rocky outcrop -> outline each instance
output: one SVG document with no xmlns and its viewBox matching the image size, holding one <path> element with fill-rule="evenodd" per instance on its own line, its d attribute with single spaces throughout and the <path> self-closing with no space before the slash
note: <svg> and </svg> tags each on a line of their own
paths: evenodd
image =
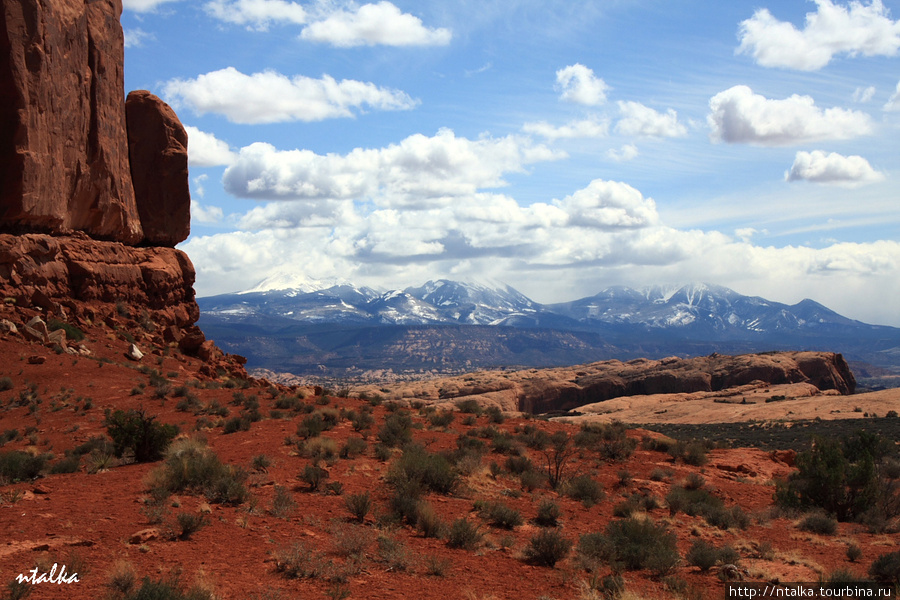
<svg viewBox="0 0 900 600">
<path fill-rule="evenodd" d="M 442 402 L 455 402 L 461 399 L 470 398 L 486 405 L 495 405 L 507 410 L 537 413 L 572 410 L 587 405 L 624 397 L 713 392 L 745 386 L 762 386 L 804 383 L 810 388 L 833 393 L 852 394 L 855 390 L 855 379 L 847 363 L 840 354 L 821 352 L 776 352 L 735 356 L 714 355 L 685 359 L 673 357 L 658 360 L 640 359 L 624 362 L 613 360 L 562 368 L 508 372 L 482 372 L 462 376 L 408 384 L 395 393 L 395 397 Z"/>
<path fill-rule="evenodd" d="M 0 229 L 9 232 L 43 232 L 61 234 L 82 230 L 94 238 L 136 244 L 143 236 L 130 173 L 123 98 L 123 34 L 119 19 L 122 9 L 121 0 L 4 0 L 0 6 Z"/>
<path fill-rule="evenodd" d="M 164 102 L 150 92 L 141 90 L 129 94 L 125 105 L 132 180 L 137 207 L 143 231 L 145 244 L 172 247 L 187 238 L 190 232 L 190 197 L 188 177 L 187 133 L 173 110 Z"/>
<path fill-rule="evenodd" d="M 196 273 L 187 255 L 176 249 L 159 247 L 145 248 L 128 247 L 121 243 L 92 240 L 83 234 L 56 237 L 40 234 L 9 235 L 0 233 L 0 294 L 20 308 L 34 307 L 44 313 L 76 320 L 96 321 L 117 310 L 122 321 L 144 319 L 152 322 L 161 329 L 172 327 L 177 330 L 191 327 L 199 317 L 193 286 Z M 178 337 L 176 331 L 168 337 Z"/>
</svg>

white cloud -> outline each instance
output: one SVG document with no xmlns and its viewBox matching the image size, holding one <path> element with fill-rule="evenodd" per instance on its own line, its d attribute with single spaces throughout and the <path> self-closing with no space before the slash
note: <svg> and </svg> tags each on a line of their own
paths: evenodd
<svg viewBox="0 0 900 600">
<path fill-rule="evenodd" d="M 192 190 L 192 194 L 201 198 L 205 197 L 205 183 L 209 179 L 208 175 L 204 173 L 196 177 L 192 178 L 193 186 Z"/>
<path fill-rule="evenodd" d="M 579 63 L 558 70 L 556 74 L 557 88 L 561 93 L 561 99 L 571 102 L 589 106 L 600 105 L 606 101 L 606 93 L 610 87 L 602 79 L 595 76 L 593 70 Z"/>
<path fill-rule="evenodd" d="M 418 17 L 401 11 L 390 2 L 384 1 L 375 4 L 365 4 L 352 11 L 338 10 L 327 15 L 324 19 L 315 21 L 306 26 L 301 33 L 301 38 L 310 41 L 326 43 L 339 47 L 351 47 L 365 45 L 416 46 L 439 46 L 449 44 L 453 34 L 449 29 L 441 28 L 434 29 L 426 27 Z"/>
<path fill-rule="evenodd" d="M 229 165 L 235 160 L 237 155 L 231 151 L 227 143 L 218 139 L 212 134 L 200 130 L 195 127 L 186 125 L 185 129 L 188 135 L 188 156 L 190 166 L 199 167 L 208 167 Z"/>
<path fill-rule="evenodd" d="M 619 162 L 626 162 L 632 160 L 638 156 L 639 154 L 638 148 L 632 144 L 623 145 L 620 150 L 612 149 L 607 151 L 606 155 L 613 160 Z"/>
<path fill-rule="evenodd" d="M 758 64 L 768 67 L 779 67 L 810 71 L 821 69 L 837 54 L 872 56 L 895 56 L 900 48 L 900 21 L 891 20 L 888 11 L 880 0 L 871 0 L 868 4 L 853 0 L 846 6 L 836 5 L 829 0 L 816 0 L 817 12 L 807 14 L 804 30 L 799 30 L 791 23 L 779 21 L 766 9 L 758 9 L 751 18 L 742 22 L 740 28 L 741 45 L 736 52 L 752 55 Z"/>
<path fill-rule="evenodd" d="M 820 109 L 811 97 L 794 95 L 784 100 L 772 100 L 755 93 L 747 86 L 738 85 L 717 94 L 709 102 L 711 112 L 707 118 L 713 141 L 723 141 L 729 143 L 746 143 L 763 146 L 786 146 L 825 140 L 848 139 L 872 133 L 871 118 L 865 113 L 838 108 Z"/>
<path fill-rule="evenodd" d="M 561 126 L 554 126 L 544 121 L 525 124 L 522 129 L 525 133 L 537 135 L 550 140 L 580 138 L 601 138 L 608 135 L 609 123 L 593 117 L 586 119 L 573 121 Z"/>
<path fill-rule="evenodd" d="M 205 206 L 194 200 L 191 200 L 191 219 L 194 221 L 206 224 L 212 224 L 219 223 L 223 217 L 223 211 L 220 207 L 212 206 Z"/>
<path fill-rule="evenodd" d="M 621 134 L 654 137 L 684 137 L 687 133 L 687 128 L 678 122 L 676 110 L 670 109 L 664 114 L 658 112 L 638 102 L 630 101 L 620 101 L 618 104 L 621 116 L 616 126 L 616 131 Z"/>
<path fill-rule="evenodd" d="M 853 98 L 854 102 L 864 103 L 868 102 L 874 97 L 876 90 L 875 86 L 870 86 L 865 88 L 859 87 L 854 91 Z"/>
<path fill-rule="evenodd" d="M 859 156 L 845 156 L 835 153 L 826 153 L 818 150 L 811 152 L 798 152 L 791 168 L 785 175 L 786 181 L 799 181 L 803 180 L 826 184 L 835 184 L 849 186 L 853 186 L 876 182 L 884 180 L 884 175 L 873 169 L 867 160 Z"/>
<path fill-rule="evenodd" d="M 165 84 L 164 92 L 172 104 L 189 106 L 196 114 L 214 113 L 223 115 L 230 121 L 243 124 L 273 123 L 291 121 L 318 121 L 330 118 L 354 116 L 353 109 L 360 109 L 365 106 L 382 110 L 407 110 L 418 104 L 404 92 L 380 87 L 370 83 L 344 79 L 339 82 L 328 75 L 315 79 L 299 75 L 292 78 L 270 71 L 246 75 L 231 67 L 224 69 L 201 75 L 194 79 L 173 79 Z"/>
<path fill-rule="evenodd" d="M 273 23 L 280 23 L 303 24 L 307 22 L 307 12 L 299 3 L 282 0 L 212 0 L 204 4 L 204 8 L 210 15 L 223 21 L 240 25 L 246 25 L 249 29 L 266 30 Z"/>
<path fill-rule="evenodd" d="M 137 12 L 150 12 L 154 10 L 159 6 L 168 3 L 177 1 L 179 0 L 123 0 L 123 9 L 130 10 Z"/>
<path fill-rule="evenodd" d="M 897 86 L 895 91 L 884 106 L 884 110 L 889 111 L 900 111 L 900 82 L 898 82 Z"/>
<path fill-rule="evenodd" d="M 260 199 L 321 200 L 372 200 L 381 206 L 404 206 L 413 208 L 473 193 L 482 188 L 490 188 L 504 186 L 503 173 L 522 172 L 527 164 L 558 159 L 566 156 L 521 136 L 498 138 L 485 137 L 475 140 L 456 137 L 452 130 L 442 129 L 432 137 L 416 134 L 381 149 L 356 149 L 345 155 L 320 155 L 308 150 L 280 151 L 268 144 L 256 143 L 241 149 L 238 160 L 224 171 L 223 182 L 227 191 L 236 196 Z"/>
<path fill-rule="evenodd" d="M 146 32 L 139 28 L 134 29 L 128 28 L 130 29 L 124 29 L 124 48 L 140 47 L 143 46 L 144 41 L 154 39 L 153 34 Z"/>
<path fill-rule="evenodd" d="M 553 202 L 568 215 L 568 224 L 584 227 L 604 229 L 641 228 L 657 225 L 659 221 L 654 200 L 643 197 L 639 191 L 627 184 L 597 179 L 591 182 L 588 187 L 580 190 L 560 201 Z"/>
</svg>

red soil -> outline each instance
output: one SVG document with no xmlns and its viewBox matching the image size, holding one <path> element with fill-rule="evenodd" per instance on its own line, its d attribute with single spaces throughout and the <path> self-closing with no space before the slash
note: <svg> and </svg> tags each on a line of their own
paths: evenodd
<svg viewBox="0 0 900 600">
<path fill-rule="evenodd" d="M 698 468 L 674 463 L 668 455 L 639 448 L 625 463 L 606 462 L 593 452 L 579 452 L 567 466 L 568 473 L 587 473 L 603 484 L 607 498 L 590 509 L 547 488 L 523 493 L 517 479 L 505 473 L 493 478 L 487 467 L 492 460 L 502 465 L 505 456 L 487 453 L 481 465 L 452 496 L 428 495 L 427 499 L 446 522 L 462 516 L 480 523 L 485 539 L 477 551 L 449 549 L 442 540 L 426 539 L 409 526 L 386 527 L 375 518 L 387 512 L 387 463 L 374 458 L 374 435 L 386 415 L 385 405 L 374 408 L 375 424 L 364 456 L 334 462 L 328 479 L 343 484 L 343 496 L 309 491 L 296 477 L 309 462 L 283 441 L 295 435 L 301 416 L 277 419 L 268 417 L 275 401 L 264 382 L 255 382 L 243 395 L 258 396 L 263 419 L 246 431 L 226 435 L 219 426 L 201 432 L 222 461 L 249 469 L 252 457 L 265 453 L 273 462 L 266 472 L 250 474 L 252 501 L 236 507 L 211 504 L 207 525 L 187 540 L 170 540 L 165 526 L 148 523 L 143 501 L 147 496 L 146 476 L 162 463 L 122 465 L 94 474 L 87 473 L 84 459 L 80 471 L 0 486 L 0 586 L 38 566 L 42 573 L 55 563 L 78 571 L 78 583 L 37 585 L 32 599 L 95 599 L 108 593 L 109 574 L 118 560 L 131 563 L 140 577 L 165 578 L 179 573 L 183 582 L 203 581 L 220 599 L 275 598 L 315 598 L 337 593 L 333 584 L 321 578 L 287 579 L 276 572 L 273 554 L 299 541 L 311 544 L 333 564 L 349 563 L 334 551 L 334 532 L 343 527 L 393 535 L 409 549 L 405 571 L 379 561 L 373 544 L 358 567 L 350 571 L 345 585 L 351 598 L 396 599 L 495 598 L 579 598 L 579 583 L 590 579 L 573 552 L 553 568 L 530 565 L 521 557 L 530 537 L 540 529 L 531 523 L 541 498 L 551 498 L 562 508 L 561 533 L 575 543 L 583 533 L 602 531 L 613 517 L 613 505 L 637 490 L 660 497 Z M 86 331 L 90 357 L 65 354 L 4 334 L 0 338 L 0 377 L 10 377 L 13 388 L 0 392 L 0 432 L 17 428 L 23 437 L 0 449 L 54 454 L 54 463 L 68 450 L 104 432 L 104 409 L 143 408 L 162 422 L 177 424 L 183 433 L 194 430 L 198 417 L 175 409 L 177 397 L 154 398 L 148 374 L 123 356 L 130 344 L 103 326 Z M 897 536 L 868 534 L 857 525 L 842 523 L 836 536 L 801 533 L 792 519 L 769 517 L 773 504 L 773 478 L 787 476 L 792 467 L 760 450 L 713 450 L 702 472 L 708 487 L 729 506 L 737 503 L 754 518 L 748 528 L 723 531 L 707 525 L 701 517 L 670 516 L 667 508 L 652 509 L 649 516 L 672 527 L 682 557 L 696 538 L 734 547 L 743 556 L 740 566 L 752 580 L 812 581 L 839 568 L 863 575 L 873 559 L 900 546 Z M 201 361 L 161 347 L 156 355 L 148 352 L 142 362 L 177 386 L 186 384 L 204 405 L 216 400 L 236 415 L 240 409 L 232 405 L 234 391 L 199 375 Z M 474 426 L 464 425 L 460 414 L 446 430 L 429 429 L 425 419 L 413 410 L 415 440 L 431 451 L 455 448 L 457 435 L 489 423 L 483 415 Z M 484 525 L 472 508 L 475 500 L 499 500 L 521 512 L 527 523 L 508 532 Z M 673 573 L 703 597 L 719 597 L 724 584 L 714 575 L 683 564 Z M 679 597 L 647 571 L 624 572 L 627 589 L 643 597 Z M 363 526 L 351 524 L 344 497 L 369 490 L 377 504 Z M 287 488 L 298 508 L 289 518 L 270 515 L 276 484 Z M 205 498 L 183 494 L 169 500 L 168 523 L 179 512 L 207 509 Z M 510 433 L 528 422 L 548 431 L 577 431 L 577 426 L 515 418 L 496 426 Z M 10 406 L 30 384 L 35 384 L 41 402 L 33 413 L 27 406 Z M 342 443 L 349 437 L 361 437 L 346 420 L 322 435 Z M 161 536 L 141 543 L 129 543 L 133 534 L 149 528 L 161 529 Z M 330 407 L 354 409 L 365 403 L 357 398 L 332 398 Z M 863 550 L 859 563 L 849 563 L 844 553 L 851 539 Z M 665 481 L 651 481 L 651 473 L 658 468 L 673 472 Z M 626 488 L 619 488 L 619 471 L 628 470 L 634 479 Z M 428 575 L 429 567 L 443 561 L 447 570 L 442 576 Z M 760 545 L 774 549 L 765 558 L 758 557 Z M 540 464 L 541 453 L 526 449 L 533 462 Z M 43 364 L 30 364 L 30 356 L 45 357 Z"/>
</svg>

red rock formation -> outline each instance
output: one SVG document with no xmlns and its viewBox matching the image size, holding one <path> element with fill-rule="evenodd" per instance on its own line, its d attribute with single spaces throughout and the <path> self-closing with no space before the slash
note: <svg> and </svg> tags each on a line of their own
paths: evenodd
<svg viewBox="0 0 900 600">
<path fill-rule="evenodd" d="M 187 133 L 173 110 L 164 102 L 150 92 L 141 90 L 129 93 L 125 106 L 132 179 L 135 197 L 146 244 L 172 247 L 187 238 L 190 232 L 190 197 L 188 177 Z"/>
<path fill-rule="evenodd" d="M 4 0 L 0 6 L 0 228 L 7 231 L 65 233 L 80 229 L 95 238 L 135 244 L 143 237 L 130 174 L 123 97 L 123 34 L 119 19 L 122 9 L 121 0 Z"/>
<path fill-rule="evenodd" d="M 120 243 L 91 240 L 84 234 L 59 237 L 37 234 L 12 235 L 0 233 L 0 294 L 6 298 L 12 298 L 19 308 L 35 307 L 55 314 L 65 313 L 77 320 L 95 320 L 114 310 L 118 304 L 122 320 L 139 319 L 138 311 L 147 311 L 147 318 L 162 327 L 173 326 L 181 329 L 190 327 L 200 317 L 193 288 L 195 273 L 192 263 L 184 252 L 169 248 L 133 248 Z"/>
</svg>

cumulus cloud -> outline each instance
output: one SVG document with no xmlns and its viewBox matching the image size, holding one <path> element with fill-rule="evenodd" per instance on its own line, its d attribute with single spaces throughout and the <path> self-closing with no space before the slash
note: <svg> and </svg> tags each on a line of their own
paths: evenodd
<svg viewBox="0 0 900 600">
<path fill-rule="evenodd" d="M 366 107 L 383 110 L 404 110 L 413 108 L 417 103 L 404 92 L 380 87 L 370 83 L 353 80 L 337 80 L 325 74 L 319 80 L 298 75 L 291 78 L 273 71 L 268 71 L 247 75 L 232 67 L 201 75 L 194 79 L 172 79 L 164 85 L 164 93 L 172 104 L 189 107 L 199 115 L 210 113 L 221 114 L 233 123 L 252 124 L 298 121 L 308 122 L 340 117 L 352 117 L 355 109 Z"/>
<path fill-rule="evenodd" d="M 580 138 L 601 138 L 608 135 L 609 125 L 607 121 L 593 117 L 586 119 L 573 121 L 561 126 L 554 126 L 544 121 L 527 123 L 522 128 L 525 133 L 541 136 L 549 140 Z"/>
<path fill-rule="evenodd" d="M 191 200 L 190 208 L 192 221 L 207 224 L 215 224 L 220 222 L 223 218 L 223 211 L 220 207 L 212 206 L 205 206 L 194 200 Z"/>
<path fill-rule="evenodd" d="M 166 3 L 174 2 L 179 0 L 123 0 L 123 8 L 129 10 L 137 12 L 150 12 L 154 10 L 158 7 Z"/>
<path fill-rule="evenodd" d="M 188 135 L 188 157 L 190 166 L 199 167 L 208 167 L 229 165 L 234 161 L 237 155 L 231 151 L 227 143 L 218 139 L 212 134 L 204 132 L 193 126 L 185 125 L 185 129 Z"/>
<path fill-rule="evenodd" d="M 330 154 L 320 155 L 308 150 L 280 151 L 270 144 L 256 143 L 241 149 L 238 158 L 224 173 L 223 182 L 227 191 L 235 196 L 260 199 L 308 200 L 371 200 L 382 206 L 403 206 L 413 208 L 476 192 L 480 189 L 504 186 L 504 173 L 523 172 L 527 164 L 563 158 L 564 154 L 520 136 L 497 138 L 485 137 L 475 140 L 457 137 L 450 129 L 442 129 L 435 136 L 412 135 L 398 143 L 375 149 L 358 148 L 345 155 Z"/>
<path fill-rule="evenodd" d="M 740 26 L 740 46 L 736 52 L 752 55 L 758 64 L 768 67 L 778 67 L 809 71 L 819 70 L 829 63 L 835 55 L 844 54 L 851 56 L 895 56 L 900 48 L 900 22 L 890 19 L 888 10 L 880 0 L 872 0 L 868 3 L 852 0 L 848 6 L 837 5 L 829 0 L 816 0 L 817 12 L 806 14 L 806 22 L 803 30 L 798 30 L 792 23 L 779 21 L 766 9 L 758 9 L 751 18 L 742 22 Z"/>
<path fill-rule="evenodd" d="M 853 98 L 854 102 L 864 103 L 868 102 L 874 97 L 876 90 L 874 86 L 870 86 L 865 88 L 859 87 L 854 91 Z"/>
<path fill-rule="evenodd" d="M 895 91 L 884 106 L 884 110 L 889 111 L 900 111 L 900 82 L 898 82 L 897 86 Z"/>
<path fill-rule="evenodd" d="M 556 74 L 557 88 L 560 92 L 560 98 L 566 101 L 589 106 L 600 105 L 606 101 L 609 86 L 600 78 L 596 77 L 593 70 L 579 63 L 558 70 Z"/>
<path fill-rule="evenodd" d="M 307 12 L 299 3 L 282 0 L 212 0 L 204 4 L 204 9 L 213 17 L 226 22 L 246 26 L 251 29 L 266 30 L 273 23 L 303 24 L 307 22 Z"/>
<path fill-rule="evenodd" d="M 451 30 L 444 28 L 427 28 L 417 16 L 402 12 L 391 2 L 383 1 L 376 4 L 366 4 L 352 10 L 338 10 L 329 14 L 322 19 L 311 23 L 302 30 L 301 38 L 305 40 L 330 44 L 338 47 L 350 47 L 366 45 L 413 46 L 440 46 L 449 44 L 452 37 Z"/>
<path fill-rule="evenodd" d="M 786 181 L 810 181 L 818 183 L 852 186 L 878 182 L 884 180 L 884 175 L 872 168 L 868 161 L 860 156 L 843 156 L 837 153 L 827 153 L 817 150 L 812 152 L 797 152 L 792 168 L 785 175 Z"/>
<path fill-rule="evenodd" d="M 659 221 L 654 200 L 644 197 L 638 190 L 624 183 L 597 179 L 591 182 L 589 186 L 555 203 L 568 217 L 568 224 L 583 227 L 605 229 L 642 228 L 657 225 Z"/>
<path fill-rule="evenodd" d="M 637 147 L 632 144 L 623 145 L 620 150 L 611 149 L 606 152 L 607 156 L 613 160 L 619 162 L 624 162 L 632 160 L 638 156 L 639 152 Z"/>
<path fill-rule="evenodd" d="M 137 28 L 133 29 L 129 28 L 123 30 L 124 36 L 124 48 L 141 47 L 146 40 L 154 39 L 154 35 Z"/>
<path fill-rule="evenodd" d="M 670 109 L 664 114 L 658 112 L 638 102 L 630 101 L 618 101 L 621 118 L 616 125 L 616 132 L 626 135 L 634 135 L 652 137 L 684 137 L 687 133 L 687 128 L 682 124 L 678 122 L 676 110 Z"/>
<path fill-rule="evenodd" d="M 811 97 L 795 95 L 783 100 L 773 100 L 752 92 L 748 86 L 738 85 L 717 94 L 709 102 L 711 112 L 707 117 L 712 140 L 730 143 L 746 143 L 763 146 L 787 146 L 826 140 L 848 139 L 871 133 L 872 125 L 870 117 L 865 113 L 838 108 L 820 109 Z"/>
</svg>

